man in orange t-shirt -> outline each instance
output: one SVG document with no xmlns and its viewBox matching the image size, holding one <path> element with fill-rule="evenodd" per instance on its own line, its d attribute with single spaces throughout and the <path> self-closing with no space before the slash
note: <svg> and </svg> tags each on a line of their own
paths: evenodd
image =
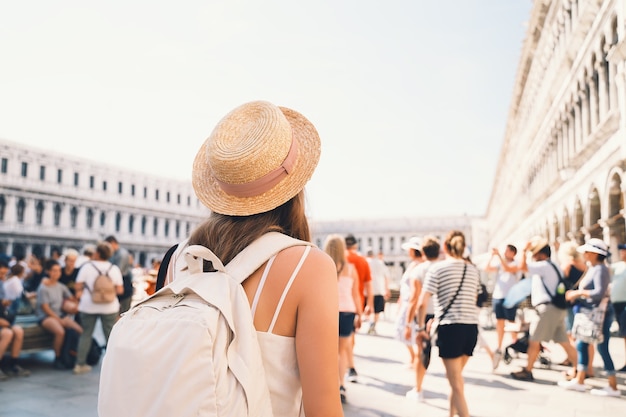
<svg viewBox="0 0 626 417">
<path fill-rule="evenodd" d="M 370 268 L 366 258 L 361 255 L 357 252 L 358 247 L 358 243 L 355 237 L 351 233 L 345 237 L 345 241 L 347 250 L 347 261 L 355 265 L 359 278 L 359 293 L 365 316 L 369 315 L 373 310 L 373 288 Z M 352 335 L 352 348 L 348 356 L 348 363 L 349 367 L 348 374 L 348 380 L 351 382 L 357 382 L 357 374 L 354 365 L 353 349 L 354 347 L 354 332 Z"/>
</svg>

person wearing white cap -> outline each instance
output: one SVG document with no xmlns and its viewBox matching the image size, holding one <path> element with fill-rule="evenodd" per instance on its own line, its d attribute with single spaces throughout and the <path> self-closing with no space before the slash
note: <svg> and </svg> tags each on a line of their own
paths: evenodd
<svg viewBox="0 0 626 417">
<path fill-rule="evenodd" d="M 616 318 L 619 325 L 619 335 L 626 343 L 626 244 L 618 244 L 619 261 L 611 264 L 610 268 L 612 277 L 611 280 L 611 302 L 613 306 Z M 625 365 L 617 371 L 621 372 L 626 372 L 626 365 Z"/>
<path fill-rule="evenodd" d="M 571 302 L 575 301 L 578 305 L 592 308 L 598 306 L 603 298 L 607 297 L 610 283 L 610 273 L 605 261 L 610 254 L 607 245 L 601 239 L 591 238 L 577 250 L 582 253 L 589 266 L 588 272 L 581 280 L 577 289 L 566 291 L 566 299 Z M 617 387 L 616 373 L 613 361 L 609 352 L 610 328 L 614 315 L 612 307 L 609 303 L 606 311 L 603 324 L 603 341 L 597 344 L 597 349 L 604 362 L 604 368 L 607 375 L 608 385 L 602 389 L 591 389 L 592 395 L 619 397 L 621 394 Z M 576 347 L 578 354 L 577 377 L 569 381 L 560 381 L 558 385 L 568 390 L 585 392 L 587 388 L 584 383 L 586 374 L 589 365 L 588 348 L 588 343 L 577 340 Z"/>
<path fill-rule="evenodd" d="M 321 146 L 319 135 L 312 123 L 296 111 L 264 101 L 256 101 L 241 105 L 222 118 L 198 152 L 193 164 L 192 183 L 198 200 L 212 211 L 206 221 L 193 231 L 188 241 L 188 245 L 202 245 L 210 249 L 226 265 L 240 252 L 258 238 L 269 232 L 279 232 L 297 239 L 310 242 L 311 236 L 305 209 L 304 187 L 311 177 L 320 158 Z M 343 415 L 339 392 L 337 348 L 339 341 L 337 272 L 333 260 L 322 250 L 314 246 L 295 246 L 283 250 L 243 281 L 242 285 L 250 301 L 254 301 L 253 322 L 257 332 L 267 378 L 274 415 L 295 417 L 304 414 L 308 417 L 337 417 Z M 172 272 L 185 266 L 184 257 L 175 254 L 169 264 L 166 282 L 174 278 Z"/>
<path fill-rule="evenodd" d="M 415 268 L 415 279 L 411 281 L 411 293 L 405 321 L 407 325 L 405 332 L 405 337 L 412 337 L 412 341 L 416 339 L 416 332 L 417 306 L 419 298 L 423 288 L 427 273 L 431 267 L 439 260 L 440 252 L 440 244 L 438 240 L 435 236 L 425 236 L 421 244 L 421 251 L 426 259 Z M 427 370 L 423 358 L 429 363 L 429 356 L 427 360 L 424 356 L 430 354 L 424 350 L 422 344 L 416 343 L 416 353 L 417 357 L 415 369 L 416 383 L 415 387 L 410 390 L 405 394 L 407 398 L 415 399 L 419 402 L 424 402 L 423 381 Z M 426 307 L 426 315 L 425 322 L 428 323 L 434 318 L 435 309 L 432 297 Z"/>
<path fill-rule="evenodd" d="M 417 267 L 423 260 L 421 249 L 421 245 L 422 239 L 416 236 L 409 238 L 409 241 L 402 244 L 401 248 L 406 251 L 409 257 L 410 261 L 404 272 L 400 281 L 400 290 L 398 302 L 398 308 L 399 308 L 396 325 L 396 333 L 395 338 L 406 345 L 410 355 L 410 367 L 415 366 L 417 361 L 415 322 L 407 322 L 407 315 L 410 305 L 409 301 L 412 293 L 413 283 L 417 278 Z M 410 334 L 408 338 L 405 333 L 406 328 L 410 329 Z"/>
</svg>

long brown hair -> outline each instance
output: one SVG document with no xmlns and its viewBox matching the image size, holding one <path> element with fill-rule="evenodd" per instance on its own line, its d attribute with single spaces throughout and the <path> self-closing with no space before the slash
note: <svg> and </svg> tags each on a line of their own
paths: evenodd
<svg viewBox="0 0 626 417">
<path fill-rule="evenodd" d="M 231 216 L 212 212 L 208 219 L 194 230 L 189 239 L 189 245 L 199 244 L 208 247 L 225 265 L 229 262 L 242 250 L 255 240 L 267 232 L 276 231 L 301 240 L 310 241 L 310 233 L 308 221 L 305 215 L 305 205 L 304 190 L 282 205 L 268 212 L 246 216 Z"/>
<path fill-rule="evenodd" d="M 338 276 L 342 271 L 347 262 L 346 257 L 346 246 L 343 237 L 337 234 L 331 234 L 326 239 L 324 247 L 324 251 L 332 258 L 335 263 L 337 271 Z"/>
</svg>

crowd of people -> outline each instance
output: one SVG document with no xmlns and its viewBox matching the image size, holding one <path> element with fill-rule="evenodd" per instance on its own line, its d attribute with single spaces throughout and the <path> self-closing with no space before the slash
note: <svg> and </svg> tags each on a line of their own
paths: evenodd
<svg viewBox="0 0 626 417">
<path fill-rule="evenodd" d="M 34 315 L 39 325 L 52 335 L 52 345 L 55 355 L 53 367 L 57 369 L 72 369 L 76 375 L 91 371 L 91 366 L 86 363 L 96 325 L 100 321 L 106 341 L 113 326 L 120 315 L 129 309 L 134 292 L 133 281 L 137 280 L 138 269 L 145 282 L 145 295 L 149 294 L 155 277 L 154 267 L 158 267 L 158 260 L 153 261 L 152 269 L 147 270 L 134 266 L 133 256 L 122 247 L 114 236 L 109 236 L 102 241 L 88 246 L 80 253 L 75 249 L 68 249 L 62 253 L 53 250 L 50 257 L 45 259 L 36 254 L 20 257 L 3 255 L 0 259 L 0 358 L 0 380 L 5 380 L 12 376 L 27 376 L 31 373 L 19 362 L 24 338 L 24 329 L 16 320 L 18 315 Z M 94 285 L 99 276 L 105 276 L 111 280 L 116 295 L 105 302 L 93 299 Z M 71 331 L 78 334 L 75 363 L 70 364 L 62 354 L 64 344 L 69 343 Z"/>
<path fill-rule="evenodd" d="M 463 392 L 462 369 L 476 346 L 483 347 L 491 357 L 494 372 L 499 365 L 506 346 L 514 346 L 528 357 L 525 367 L 509 375 L 516 380 L 534 381 L 532 370 L 543 348 L 543 343 L 552 341 L 562 346 L 568 358 L 559 365 L 570 366 L 571 370 L 564 373 L 559 386 L 567 390 L 586 392 L 585 378 L 593 375 L 593 355 L 596 348 L 603 361 L 607 383 L 604 388 L 589 390 L 593 396 L 620 396 L 616 378 L 616 371 L 626 372 L 626 365 L 617 370 L 609 352 L 610 326 L 617 320 L 619 336 L 626 341 L 626 244 L 618 244 L 619 261 L 609 264 L 609 248 L 602 239 L 592 238 L 582 245 L 572 242 L 556 243 L 558 261 L 553 261 L 551 245 L 546 238 L 534 237 L 526 243 L 517 262 L 518 250 L 513 244 L 506 245 L 503 254 L 496 248 L 492 249 L 492 255 L 484 268 L 485 273 L 495 273 L 491 298 L 491 312 L 496 318 L 496 346 L 490 346 L 481 338 L 476 305 L 481 291 L 481 273 L 470 259 L 462 233 L 453 230 L 446 238 L 440 252 L 439 243 L 433 236 L 413 237 L 403 245 L 410 259 L 401 280 L 396 330 L 396 338 L 408 347 L 410 366 L 416 370 L 416 384 L 405 396 L 424 402 L 423 380 L 430 360 L 430 348 L 437 345 L 451 389 L 450 400 L 450 415 L 469 416 Z M 575 328 L 575 318 L 585 308 L 600 312 L 599 332 L 592 338 L 583 338 Z M 528 324 L 520 304 L 528 297 L 535 314 Z M 525 326 L 527 335 L 520 339 L 520 332 Z M 560 293 L 563 300 L 562 304 L 554 300 Z M 509 344 L 505 344 L 508 326 Z"/>
</svg>

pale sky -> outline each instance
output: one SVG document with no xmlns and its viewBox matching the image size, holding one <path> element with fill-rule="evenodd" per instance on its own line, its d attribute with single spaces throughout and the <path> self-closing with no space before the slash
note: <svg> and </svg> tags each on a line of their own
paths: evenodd
<svg viewBox="0 0 626 417">
<path fill-rule="evenodd" d="M 322 159 L 307 189 L 308 215 L 317 220 L 485 214 L 502 143 L 531 0 L 383 0 L 251 1 L 170 1 L 0 0 L 0 138 L 67 153 L 161 176 L 188 180 L 194 155 L 222 116 L 244 102 L 261 99 L 300 111 L 316 125 L 322 140 Z"/>
</svg>

